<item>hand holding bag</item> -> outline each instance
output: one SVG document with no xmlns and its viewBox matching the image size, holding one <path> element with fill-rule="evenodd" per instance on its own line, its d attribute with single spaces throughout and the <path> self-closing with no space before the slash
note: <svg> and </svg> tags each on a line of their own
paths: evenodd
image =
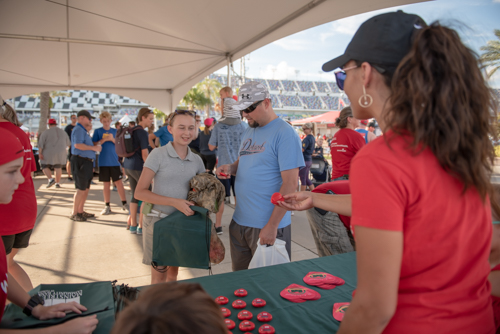
<svg viewBox="0 0 500 334">
<path fill-rule="evenodd" d="M 286 247 L 286 242 L 277 238 L 273 246 L 263 245 L 260 244 L 260 237 L 257 243 L 257 248 L 255 252 L 249 265 L 249 269 L 257 268 L 262 267 L 290 262 L 289 256 Z"/>
</svg>

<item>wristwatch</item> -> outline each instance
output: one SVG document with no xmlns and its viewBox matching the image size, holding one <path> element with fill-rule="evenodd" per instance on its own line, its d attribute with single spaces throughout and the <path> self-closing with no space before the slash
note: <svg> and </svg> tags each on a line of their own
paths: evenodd
<svg viewBox="0 0 500 334">
<path fill-rule="evenodd" d="M 25 314 L 28 316 L 31 316 L 32 312 L 33 309 L 38 305 L 44 305 L 44 299 L 39 296 L 40 295 L 36 294 L 35 295 L 31 297 L 26 306 L 24 307 L 23 312 Z"/>
</svg>

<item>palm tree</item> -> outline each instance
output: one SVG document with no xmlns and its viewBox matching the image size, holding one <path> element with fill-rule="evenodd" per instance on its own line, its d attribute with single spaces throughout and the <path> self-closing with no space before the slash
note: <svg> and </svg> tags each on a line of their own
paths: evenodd
<svg viewBox="0 0 500 334">
<path fill-rule="evenodd" d="M 50 92 L 43 92 L 29 95 L 35 97 L 39 97 L 40 101 L 40 116 L 38 132 L 39 137 L 47 128 L 47 121 L 50 117 L 50 111 L 54 104 L 52 98 L 60 96 L 70 96 L 69 92 L 59 91 L 54 91 Z"/>
<path fill-rule="evenodd" d="M 201 82 L 195 85 L 195 87 L 202 91 L 204 93 L 206 97 L 210 99 L 210 103 L 205 106 L 206 117 L 208 118 L 209 116 L 210 107 L 216 104 L 219 96 L 219 92 L 222 87 L 222 85 L 218 80 L 207 77 Z"/>
<path fill-rule="evenodd" d="M 487 45 L 481 47 L 480 50 L 485 51 L 480 58 L 484 67 L 492 67 L 491 71 L 487 72 L 488 77 L 490 77 L 500 68 L 500 30 L 495 28 L 494 33 L 499 40 L 491 40 L 487 42 Z"/>
<path fill-rule="evenodd" d="M 201 109 L 208 105 L 210 105 L 211 101 L 210 98 L 206 97 L 204 93 L 199 89 L 197 87 L 193 87 L 192 89 L 188 91 L 181 101 L 181 103 L 183 103 L 188 106 L 188 110 L 193 110 L 197 108 Z"/>
</svg>

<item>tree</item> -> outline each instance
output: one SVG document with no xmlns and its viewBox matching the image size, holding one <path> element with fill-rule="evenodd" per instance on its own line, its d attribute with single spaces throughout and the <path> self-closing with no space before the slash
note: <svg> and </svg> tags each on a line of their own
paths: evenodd
<svg viewBox="0 0 500 334">
<path fill-rule="evenodd" d="M 487 72 L 488 77 L 490 77 L 500 68 L 500 30 L 495 28 L 494 33 L 499 40 L 491 40 L 487 42 L 487 45 L 481 47 L 480 50 L 485 51 L 480 58 L 484 67 L 491 67 L 491 71 Z"/>
<path fill-rule="evenodd" d="M 209 100 L 210 98 L 210 103 L 208 103 L 205 107 L 206 117 L 208 118 L 209 116 L 210 106 L 212 106 L 216 103 L 219 96 L 219 92 L 222 87 L 222 85 L 218 80 L 207 77 L 201 82 L 195 85 L 195 87 L 202 91 Z"/>
<path fill-rule="evenodd" d="M 209 97 L 208 99 L 203 92 L 198 88 L 197 87 L 193 87 L 192 89 L 188 91 L 181 101 L 181 103 L 183 103 L 188 106 L 189 111 L 190 110 L 194 110 L 195 108 L 202 109 L 206 106 L 210 105 L 211 101 Z"/>
<path fill-rule="evenodd" d="M 40 115 L 38 135 L 39 137 L 47 128 L 47 121 L 50 117 L 50 111 L 54 104 L 52 100 L 53 97 L 64 96 L 70 96 L 69 92 L 59 91 L 54 91 L 50 92 L 43 92 L 30 95 L 33 97 L 39 97 L 40 101 Z"/>
</svg>

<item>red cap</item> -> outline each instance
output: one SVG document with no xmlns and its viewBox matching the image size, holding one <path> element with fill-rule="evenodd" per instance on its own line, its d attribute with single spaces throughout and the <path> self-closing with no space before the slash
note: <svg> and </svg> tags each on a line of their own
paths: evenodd
<svg viewBox="0 0 500 334">
<path fill-rule="evenodd" d="M 55 119 L 49 119 L 48 122 L 49 125 L 57 125 L 57 123 Z"/>
<path fill-rule="evenodd" d="M 368 120 L 360 120 L 360 123 L 366 126 L 368 124 Z"/>
<path fill-rule="evenodd" d="M 206 118 L 204 122 L 205 126 L 210 127 L 213 123 L 214 119 L 213 121 L 213 118 Z"/>
<path fill-rule="evenodd" d="M 0 128 L 0 136 L 2 139 L 2 148 L 0 151 L 0 165 L 2 165 L 22 157 L 24 156 L 24 148 L 20 141 L 14 134 L 7 130 Z"/>
</svg>

